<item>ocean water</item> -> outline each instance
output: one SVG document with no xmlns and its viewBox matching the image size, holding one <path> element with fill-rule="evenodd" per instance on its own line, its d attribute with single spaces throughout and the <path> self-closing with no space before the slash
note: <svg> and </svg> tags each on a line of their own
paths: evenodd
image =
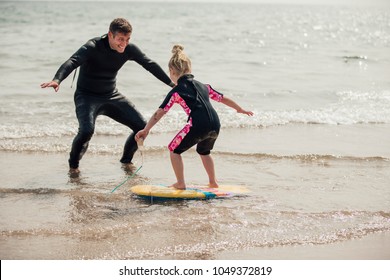
<svg viewBox="0 0 390 280">
<path fill-rule="evenodd" d="M 390 7 L 304 6 L 217 3 L 35 2 L 0 2 L 0 29 L 2 36 L 0 51 L 0 142 L 2 182 L 0 186 L 0 252 L 1 259 L 214 259 L 222 251 L 281 246 L 307 246 L 340 242 L 390 230 L 390 79 Z M 156 126 L 147 140 L 144 160 L 137 154 L 136 165 L 143 166 L 140 172 L 114 193 L 109 192 L 129 175 L 117 162 L 129 130 L 105 117 L 98 118 L 95 135 L 81 164 L 82 173 L 77 179 L 67 175 L 67 158 L 77 127 L 73 101 L 72 73 L 62 84 L 59 92 L 39 88 L 41 83 L 51 80 L 59 66 L 88 39 L 105 34 L 113 17 L 127 17 L 135 29 L 131 40 L 166 70 L 172 44 L 181 43 L 192 59 L 194 76 L 256 113 L 253 117 L 241 116 L 229 108 L 214 103 L 222 122 L 222 131 L 214 152 L 217 171 L 221 183 L 247 186 L 253 192 L 245 198 L 202 201 L 147 201 L 136 198 L 128 190 L 131 185 L 141 183 L 172 183 L 174 178 L 165 146 L 186 120 L 180 108 L 173 110 Z M 129 62 L 120 71 L 117 84 L 120 91 L 130 98 L 147 119 L 152 115 L 170 89 L 133 62 Z M 188 183 L 205 183 L 206 177 L 195 151 L 189 151 L 184 157 Z"/>
</svg>

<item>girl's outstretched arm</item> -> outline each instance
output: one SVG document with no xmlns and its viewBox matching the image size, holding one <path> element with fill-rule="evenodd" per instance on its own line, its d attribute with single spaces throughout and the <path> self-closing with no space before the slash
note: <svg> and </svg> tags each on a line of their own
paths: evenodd
<svg viewBox="0 0 390 280">
<path fill-rule="evenodd" d="M 220 102 L 234 109 L 239 113 L 245 114 L 249 116 L 253 116 L 254 113 L 252 111 L 248 111 L 241 108 L 236 102 L 229 98 L 224 96 Z"/>
<path fill-rule="evenodd" d="M 166 113 L 167 112 L 160 108 L 153 114 L 153 115 L 148 122 L 144 129 L 140 130 L 135 136 L 135 140 L 137 141 L 141 138 L 145 139 L 148 135 L 150 130 Z"/>
</svg>

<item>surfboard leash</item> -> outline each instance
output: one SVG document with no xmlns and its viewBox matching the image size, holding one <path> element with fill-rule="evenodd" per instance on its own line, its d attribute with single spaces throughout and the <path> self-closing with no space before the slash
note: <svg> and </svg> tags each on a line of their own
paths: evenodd
<svg viewBox="0 0 390 280">
<path fill-rule="evenodd" d="M 142 160 L 141 165 L 133 174 L 128 176 L 125 180 L 114 188 L 111 192 L 112 193 L 125 183 L 136 175 L 143 166 L 144 161 L 144 157 L 143 152 L 140 148 L 140 151 Z"/>
</svg>

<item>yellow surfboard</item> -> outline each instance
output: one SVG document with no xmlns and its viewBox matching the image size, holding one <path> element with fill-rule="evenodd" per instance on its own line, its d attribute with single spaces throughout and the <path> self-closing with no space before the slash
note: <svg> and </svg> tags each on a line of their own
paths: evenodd
<svg viewBox="0 0 390 280">
<path fill-rule="evenodd" d="M 187 199 L 200 199 L 223 198 L 244 195 L 250 192 L 250 190 L 244 186 L 224 185 L 217 188 L 210 188 L 206 186 L 201 186 L 193 185 L 189 186 L 184 190 L 180 190 L 175 188 L 162 185 L 137 185 L 130 188 L 131 192 L 139 196 L 146 197 L 162 198 Z"/>
</svg>

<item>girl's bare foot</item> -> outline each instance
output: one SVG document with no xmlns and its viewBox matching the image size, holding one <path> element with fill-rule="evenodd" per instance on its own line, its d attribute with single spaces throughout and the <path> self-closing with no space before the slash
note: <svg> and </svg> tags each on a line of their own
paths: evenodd
<svg viewBox="0 0 390 280">
<path fill-rule="evenodd" d="M 213 183 L 209 183 L 208 186 L 210 188 L 218 188 L 219 187 L 218 183 L 214 182 Z"/>
<path fill-rule="evenodd" d="M 171 187 L 181 190 L 185 190 L 186 189 L 186 185 L 185 184 L 175 183 L 170 186 Z"/>
</svg>

